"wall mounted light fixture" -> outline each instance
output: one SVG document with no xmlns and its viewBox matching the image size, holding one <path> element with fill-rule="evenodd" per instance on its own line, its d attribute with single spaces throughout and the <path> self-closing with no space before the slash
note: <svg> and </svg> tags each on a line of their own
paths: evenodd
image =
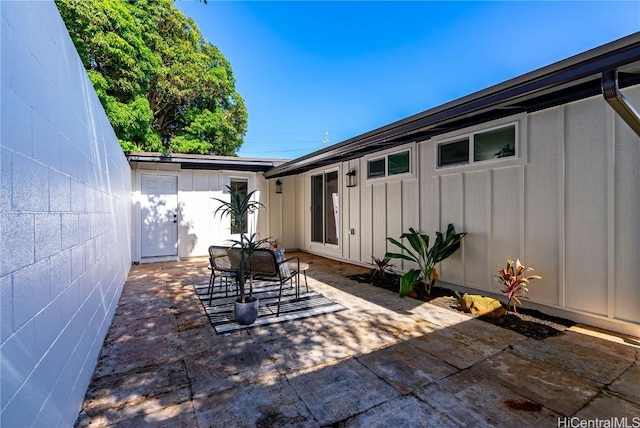
<svg viewBox="0 0 640 428">
<path fill-rule="evenodd" d="M 346 186 L 347 187 L 356 187 L 357 183 L 357 173 L 355 168 L 351 168 L 346 174 L 347 179 Z"/>
<path fill-rule="evenodd" d="M 275 193 L 278 194 L 282 194 L 282 182 L 278 179 L 275 184 Z"/>
</svg>

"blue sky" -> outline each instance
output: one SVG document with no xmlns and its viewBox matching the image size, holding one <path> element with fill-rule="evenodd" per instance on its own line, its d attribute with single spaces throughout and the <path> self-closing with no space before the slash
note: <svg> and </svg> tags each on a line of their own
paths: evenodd
<svg viewBox="0 0 640 428">
<path fill-rule="evenodd" d="M 537 2 L 451 2 L 414 1 L 408 2 L 365 2 L 223 1 L 209 0 L 207 6 L 200 2 L 178 1 L 174 4 L 197 23 L 205 38 L 218 47 L 231 64 L 236 78 L 236 89 L 245 99 L 249 116 L 247 135 L 238 155 L 248 157 L 295 158 L 322 148 L 327 131 L 329 145 L 339 142 L 625 36 L 640 31 L 640 1 Z"/>
</svg>

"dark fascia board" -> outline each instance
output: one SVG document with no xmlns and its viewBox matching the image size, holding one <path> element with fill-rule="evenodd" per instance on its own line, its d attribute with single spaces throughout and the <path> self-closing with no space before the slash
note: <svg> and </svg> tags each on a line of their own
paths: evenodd
<svg viewBox="0 0 640 428">
<path fill-rule="evenodd" d="M 265 159 L 222 156 L 196 155 L 183 154 L 147 153 L 127 153 L 126 155 L 128 162 L 161 163 L 167 163 L 180 164 L 182 169 L 213 170 L 226 170 L 243 171 L 264 172 L 288 161 L 284 159 Z"/>
<path fill-rule="evenodd" d="M 356 158 L 379 150 L 412 141 L 418 141 L 443 133 L 463 128 L 487 120 L 500 118 L 527 111 L 533 111 L 572 101 L 599 93 L 601 76 L 604 71 L 622 67 L 640 60 L 640 31 L 631 35 L 469 95 L 425 111 L 275 167 L 265 173 L 265 178 L 273 178 L 301 173 L 322 166 Z M 566 95 L 574 88 L 579 88 L 574 97 Z M 638 79 L 627 79 L 626 85 L 634 84 Z"/>
</svg>

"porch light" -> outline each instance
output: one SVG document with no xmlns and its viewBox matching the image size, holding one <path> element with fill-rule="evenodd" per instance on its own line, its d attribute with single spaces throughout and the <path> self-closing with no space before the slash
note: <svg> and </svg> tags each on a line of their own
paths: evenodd
<svg viewBox="0 0 640 428">
<path fill-rule="evenodd" d="M 276 187 L 274 188 L 276 189 L 275 192 L 277 194 L 282 194 L 282 182 L 278 179 L 275 184 Z"/>
<path fill-rule="evenodd" d="M 357 176 L 356 169 L 352 168 L 346 173 L 347 181 L 346 187 L 356 187 L 357 183 Z"/>
</svg>

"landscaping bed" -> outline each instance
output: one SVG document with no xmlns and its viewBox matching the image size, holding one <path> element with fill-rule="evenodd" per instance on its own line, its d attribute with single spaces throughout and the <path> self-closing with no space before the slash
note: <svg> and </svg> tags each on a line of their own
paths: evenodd
<svg viewBox="0 0 640 428">
<path fill-rule="evenodd" d="M 508 329 L 533 339 L 542 340 L 559 334 L 576 323 L 566 319 L 545 314 L 539 311 L 520 307 L 517 314 L 510 312 L 499 318 L 475 315 L 476 318 L 503 328 Z M 406 298 L 414 298 L 452 311 L 463 312 L 456 307 L 458 298 L 453 290 L 435 285 L 431 290 L 431 294 L 427 294 L 423 287 L 416 286 L 414 295 Z M 362 283 L 366 283 L 398 293 L 399 289 L 399 275 L 387 274 L 385 279 L 376 278 L 372 279 L 370 274 L 359 274 L 348 277 Z"/>
</svg>

